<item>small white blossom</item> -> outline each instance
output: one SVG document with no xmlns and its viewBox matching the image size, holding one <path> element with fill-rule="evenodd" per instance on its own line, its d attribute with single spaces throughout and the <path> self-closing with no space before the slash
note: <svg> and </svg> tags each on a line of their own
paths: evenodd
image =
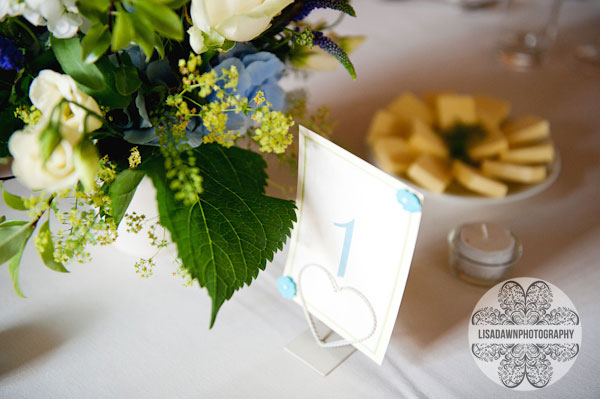
<svg viewBox="0 0 600 399">
<path fill-rule="evenodd" d="M 0 0 L 0 20 L 2 20 L 7 16 L 13 17 L 18 16 L 22 16 L 28 20 L 31 24 L 38 26 L 47 26 L 49 31 L 58 38 L 68 38 L 75 35 L 84 21 L 84 19 L 79 13 L 74 0 Z"/>
</svg>

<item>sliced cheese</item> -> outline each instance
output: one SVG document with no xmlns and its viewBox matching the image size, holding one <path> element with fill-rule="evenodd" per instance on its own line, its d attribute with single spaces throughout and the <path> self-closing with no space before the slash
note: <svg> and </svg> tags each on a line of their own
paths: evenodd
<svg viewBox="0 0 600 399">
<path fill-rule="evenodd" d="M 548 163 L 553 161 L 555 154 L 554 146 L 551 141 L 540 144 L 516 148 L 501 152 L 499 159 L 505 162 L 521 164 L 525 164 Z"/>
<path fill-rule="evenodd" d="M 436 97 L 436 105 L 437 121 L 440 128 L 445 129 L 450 128 L 457 123 L 471 124 L 475 124 L 477 120 L 475 108 L 475 103 L 473 97 L 467 95 L 441 94 Z"/>
<path fill-rule="evenodd" d="M 373 144 L 373 152 L 379 164 L 384 171 L 393 174 L 402 174 L 416 158 L 418 154 L 405 140 L 399 137 L 382 137 Z"/>
<path fill-rule="evenodd" d="M 548 121 L 536 116 L 529 115 L 508 123 L 503 130 L 508 140 L 510 146 L 535 141 L 549 137 L 550 133 L 550 127 Z"/>
<path fill-rule="evenodd" d="M 427 105 L 431 110 L 435 111 L 437 98 L 442 95 L 454 95 L 457 93 L 454 91 L 437 91 L 433 92 L 428 92 L 424 94 L 424 100 Z"/>
<path fill-rule="evenodd" d="M 452 172 L 455 179 L 462 185 L 468 189 L 488 197 L 502 197 L 506 196 L 508 190 L 508 186 L 496 180 L 486 177 L 474 168 L 456 159 L 453 163 Z"/>
<path fill-rule="evenodd" d="M 497 128 L 509 116 L 511 109 L 511 105 L 508 101 L 484 95 L 474 95 L 474 99 L 477 118 L 484 126 Z"/>
<path fill-rule="evenodd" d="M 547 172 L 545 166 L 527 166 L 489 160 L 484 160 L 481 166 L 482 172 L 486 175 L 498 178 L 506 181 L 529 184 L 536 183 L 543 181 L 546 177 Z"/>
<path fill-rule="evenodd" d="M 417 151 L 432 154 L 442 158 L 448 158 L 449 152 L 444 140 L 436 133 L 432 130 L 430 126 L 418 119 L 413 119 L 411 126 L 410 135 L 408 139 L 408 144 L 413 147 Z"/>
<path fill-rule="evenodd" d="M 422 154 L 415 162 L 411 164 L 406 173 L 415 183 L 433 192 L 438 193 L 443 192 L 452 179 L 452 175 L 449 162 L 429 154 Z"/>
<path fill-rule="evenodd" d="M 378 110 L 373 118 L 369 127 L 367 139 L 368 143 L 372 143 L 379 138 L 383 137 L 398 136 L 402 136 L 406 135 L 406 129 L 394 114 L 386 110 Z"/>
<path fill-rule="evenodd" d="M 487 129 L 487 135 L 483 140 L 479 141 L 475 144 L 470 146 L 467 150 L 469 157 L 474 160 L 479 160 L 485 158 L 493 157 L 508 149 L 509 145 L 507 139 L 499 129 L 491 127 Z"/>
<path fill-rule="evenodd" d="M 428 125 L 432 125 L 434 119 L 433 114 L 427 105 L 421 100 L 413 94 L 409 92 L 405 92 L 394 100 L 388 107 L 387 109 L 398 118 L 401 122 L 408 126 L 415 117 Z"/>
</svg>

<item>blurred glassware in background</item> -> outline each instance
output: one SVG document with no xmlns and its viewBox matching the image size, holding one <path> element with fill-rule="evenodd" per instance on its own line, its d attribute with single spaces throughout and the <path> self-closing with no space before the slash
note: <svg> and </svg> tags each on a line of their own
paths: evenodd
<svg viewBox="0 0 600 399">
<path fill-rule="evenodd" d="M 578 45 L 575 49 L 575 55 L 577 59 L 588 64 L 600 67 L 600 37 L 594 43 L 584 44 Z"/>
<path fill-rule="evenodd" d="M 505 5 L 505 24 L 498 43 L 499 61 L 515 70 L 526 71 L 543 64 L 556 38 L 558 31 L 558 23 L 562 0 L 506 0 Z"/>
</svg>

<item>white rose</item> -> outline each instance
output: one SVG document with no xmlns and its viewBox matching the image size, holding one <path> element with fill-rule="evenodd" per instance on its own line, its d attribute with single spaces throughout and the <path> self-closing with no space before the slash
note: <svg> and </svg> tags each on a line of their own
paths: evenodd
<svg viewBox="0 0 600 399">
<path fill-rule="evenodd" d="M 197 33 L 194 27 L 207 34 L 213 29 L 225 38 L 229 40 L 240 42 L 252 40 L 258 36 L 268 28 L 273 17 L 277 15 L 294 0 L 192 0 L 190 11 L 191 17 L 194 25 L 191 29 L 190 37 L 197 42 L 191 45 L 198 44 Z"/>
<path fill-rule="evenodd" d="M 51 191 L 56 191 L 71 187 L 79 180 L 74 164 L 74 147 L 81 137 L 81 133 L 66 127 L 61 127 L 62 140 L 44 165 L 41 156 L 41 146 L 39 138 L 46 125 L 46 121 L 40 121 L 40 123 L 15 132 L 11 136 L 8 144 L 9 150 L 13 157 L 12 169 L 13 173 L 20 181 L 33 190 L 43 189 Z"/>
<path fill-rule="evenodd" d="M 84 121 L 87 125 L 87 131 L 90 132 L 98 129 L 102 126 L 102 122 L 97 118 L 93 116 L 86 117 L 87 111 L 75 104 L 79 104 L 96 114 L 101 115 L 99 107 L 94 99 L 79 89 L 74 81 L 70 76 L 58 73 L 51 70 L 42 70 L 33 81 L 30 87 L 29 96 L 34 106 L 38 108 L 44 116 L 49 118 L 57 104 L 64 98 L 75 103 L 65 103 L 60 113 L 61 124 L 72 130 L 79 132 L 84 132 Z"/>
</svg>

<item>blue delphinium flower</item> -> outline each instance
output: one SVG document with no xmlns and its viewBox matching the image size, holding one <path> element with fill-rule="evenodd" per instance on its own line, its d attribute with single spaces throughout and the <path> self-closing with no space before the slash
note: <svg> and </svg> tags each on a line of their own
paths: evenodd
<svg viewBox="0 0 600 399">
<path fill-rule="evenodd" d="M 24 60 L 24 55 L 16 45 L 9 38 L 0 37 L 0 68 L 7 70 L 19 70 Z"/>
<path fill-rule="evenodd" d="M 337 44 L 332 40 L 319 31 L 313 31 L 313 45 L 316 45 L 327 52 L 333 56 L 345 67 L 352 77 L 354 79 L 356 79 L 356 74 L 353 65 L 347 55 L 345 51 Z"/>
<path fill-rule="evenodd" d="M 355 12 L 351 5 L 349 4 L 347 0 L 305 0 L 299 12 L 291 19 L 294 21 L 299 21 L 303 19 L 309 15 L 314 9 L 332 9 L 341 11 L 347 14 L 352 16 L 356 16 Z"/>
<path fill-rule="evenodd" d="M 267 101 L 271 103 L 271 109 L 277 111 L 284 111 L 286 106 L 284 90 L 277 84 L 283 75 L 285 67 L 282 61 L 273 54 L 268 52 L 253 52 L 253 47 L 246 45 L 240 45 L 233 49 L 220 59 L 220 63 L 213 68 L 220 76 L 223 69 L 229 69 L 232 65 L 236 67 L 239 74 L 238 85 L 234 93 L 252 100 L 256 95 L 258 91 L 262 91 Z M 235 131 L 244 132 L 251 126 L 252 122 L 250 117 L 241 113 L 228 113 L 227 129 Z M 214 94 L 208 97 L 208 101 L 215 101 Z"/>
</svg>

